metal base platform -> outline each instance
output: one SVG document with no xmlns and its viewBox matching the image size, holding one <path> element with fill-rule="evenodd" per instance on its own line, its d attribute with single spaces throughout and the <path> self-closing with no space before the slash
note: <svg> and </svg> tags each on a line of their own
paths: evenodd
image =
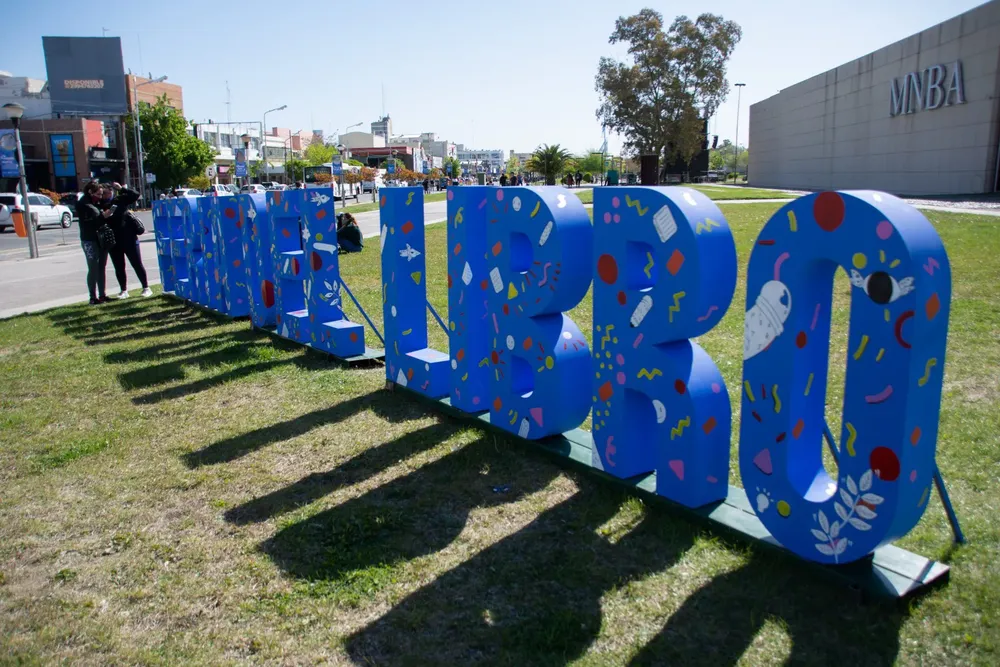
<svg viewBox="0 0 1000 667">
<path fill-rule="evenodd" d="M 434 399 L 388 381 L 387 388 L 432 405 L 452 417 L 475 423 L 484 428 L 500 433 L 505 437 L 534 447 L 545 453 L 587 469 L 592 474 L 608 482 L 633 489 L 648 500 L 670 510 L 697 516 L 735 535 L 778 552 L 815 571 L 818 575 L 871 599 L 897 600 L 916 595 L 949 580 L 950 567 L 893 545 L 882 546 L 867 558 L 844 565 L 827 565 L 802 559 L 778 544 L 755 514 L 743 488 L 731 485 L 725 500 L 694 509 L 683 506 L 655 494 L 655 473 L 622 479 L 610 475 L 592 466 L 593 439 L 591 432 L 578 429 L 538 441 L 529 441 L 491 425 L 488 412 L 473 415 L 452 407 L 448 398 Z"/>
</svg>

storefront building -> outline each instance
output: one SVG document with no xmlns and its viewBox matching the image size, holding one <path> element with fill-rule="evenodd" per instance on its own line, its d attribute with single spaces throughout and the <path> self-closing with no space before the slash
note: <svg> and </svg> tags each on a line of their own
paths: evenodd
<svg viewBox="0 0 1000 667">
<path fill-rule="evenodd" d="M 903 195 L 950 195 L 991 193 L 1000 189 L 1000 0 L 993 0 L 970 11 L 858 59 L 794 85 L 750 107 L 750 136 L 749 183 L 754 186 L 813 190 L 832 189 L 875 189 Z"/>
</svg>

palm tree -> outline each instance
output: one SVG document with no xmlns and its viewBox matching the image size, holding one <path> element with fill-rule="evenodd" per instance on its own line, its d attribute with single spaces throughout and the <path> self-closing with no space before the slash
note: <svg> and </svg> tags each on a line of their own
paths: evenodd
<svg viewBox="0 0 1000 667">
<path fill-rule="evenodd" d="M 529 171 L 543 174 L 546 185 L 555 185 L 558 177 L 566 169 L 567 161 L 571 158 L 571 154 L 566 150 L 561 148 L 559 144 L 551 145 L 543 144 L 534 151 L 526 166 Z"/>
</svg>

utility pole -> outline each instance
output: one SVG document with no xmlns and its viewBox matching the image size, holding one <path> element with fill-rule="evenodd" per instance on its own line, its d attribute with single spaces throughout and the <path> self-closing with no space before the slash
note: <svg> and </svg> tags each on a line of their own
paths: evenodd
<svg viewBox="0 0 1000 667">
<path fill-rule="evenodd" d="M 734 184 L 735 186 L 738 175 L 738 160 L 739 148 L 738 141 L 739 119 L 742 87 L 746 85 L 745 83 L 736 83 L 735 85 L 738 89 L 738 101 L 736 127 L 736 134 L 734 144 Z"/>
<path fill-rule="evenodd" d="M 18 177 L 22 200 L 23 218 L 29 242 L 29 258 L 33 259 L 39 257 L 36 235 L 35 225 L 32 219 L 26 180 L 25 164 L 20 134 L 20 123 L 25 107 L 15 103 L 8 103 L 3 106 L 3 110 L 6 112 L 14 127 L 16 144 L 16 154 L 18 165 Z"/>
</svg>

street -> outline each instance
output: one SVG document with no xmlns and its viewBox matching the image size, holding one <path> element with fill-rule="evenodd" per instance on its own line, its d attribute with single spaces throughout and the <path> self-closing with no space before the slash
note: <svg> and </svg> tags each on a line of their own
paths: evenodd
<svg viewBox="0 0 1000 667">
<path fill-rule="evenodd" d="M 86 263 L 80 246 L 78 229 L 75 222 L 69 229 L 45 229 L 37 231 L 40 259 L 29 261 L 27 240 L 9 232 L 0 235 L 0 284 L 3 288 L 0 298 L 0 319 L 26 312 L 33 312 L 87 300 L 86 279 Z M 159 284 L 159 272 L 151 212 L 141 211 L 138 215 L 147 229 L 140 242 L 141 253 L 150 284 Z M 355 218 L 365 238 L 379 237 L 379 210 L 355 214 Z M 447 201 L 438 201 L 425 204 L 425 223 L 441 222 L 446 218 Z M 107 268 L 107 292 L 110 296 L 118 293 L 118 287 L 110 261 Z M 131 268 L 126 263 L 129 288 L 135 299 L 139 282 Z"/>
</svg>

